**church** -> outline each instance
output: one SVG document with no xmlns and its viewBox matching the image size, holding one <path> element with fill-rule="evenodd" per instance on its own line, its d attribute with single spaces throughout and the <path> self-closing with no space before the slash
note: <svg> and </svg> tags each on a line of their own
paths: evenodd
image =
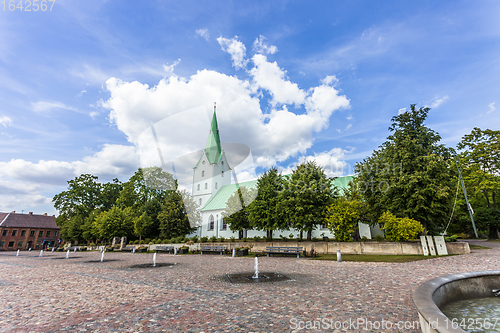
<svg viewBox="0 0 500 333">
<path fill-rule="evenodd" d="M 200 158 L 193 169 L 193 179 L 192 196 L 201 209 L 201 224 L 193 235 L 200 237 L 212 237 L 228 239 L 232 237 L 239 239 L 238 231 L 232 232 L 225 222 L 222 214 L 226 207 L 226 203 L 231 196 L 237 191 L 238 187 L 257 188 L 257 180 L 248 181 L 236 184 L 231 182 L 231 172 L 233 171 L 226 158 L 224 150 L 222 150 L 220 137 L 215 110 L 214 111 L 206 146 Z M 327 227 L 322 225 L 312 232 L 312 236 L 317 238 L 326 237 L 333 238 L 333 235 Z M 277 230 L 273 232 L 273 238 L 278 238 L 282 236 L 289 238 L 291 233 L 295 239 L 299 236 L 299 231 L 292 229 L 283 231 Z M 352 180 L 353 176 L 335 178 L 334 183 L 341 193 L 346 186 Z M 245 230 L 242 237 L 266 237 L 266 232 L 257 230 Z"/>
</svg>

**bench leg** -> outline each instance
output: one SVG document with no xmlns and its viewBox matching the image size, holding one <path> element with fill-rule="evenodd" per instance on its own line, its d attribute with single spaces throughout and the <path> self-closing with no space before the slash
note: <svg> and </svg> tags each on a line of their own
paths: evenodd
<svg viewBox="0 0 500 333">
<path fill-rule="evenodd" d="M 269 255 L 271 254 L 267 253 L 267 257 L 271 256 Z"/>
<path fill-rule="evenodd" d="M 298 252 L 297 254 L 297 258 L 300 258 L 300 254 Z"/>
</svg>

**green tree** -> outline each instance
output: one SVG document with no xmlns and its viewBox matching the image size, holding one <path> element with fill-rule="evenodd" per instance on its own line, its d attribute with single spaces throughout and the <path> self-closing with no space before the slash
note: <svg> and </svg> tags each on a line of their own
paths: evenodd
<svg viewBox="0 0 500 333">
<path fill-rule="evenodd" d="M 119 196 L 121 191 L 123 190 L 123 183 L 116 178 L 111 182 L 109 182 L 102 185 L 101 190 L 101 210 L 105 211 L 111 208 L 116 205 L 116 202 Z"/>
<path fill-rule="evenodd" d="M 463 170 L 463 178 L 471 204 L 475 207 L 475 211 L 479 212 L 481 222 L 478 227 L 483 227 L 489 231 L 489 238 L 494 239 L 498 238 L 498 220 L 494 218 L 497 215 L 496 211 L 500 211 L 500 169 L 500 131 L 496 131 L 487 129 L 474 128 L 470 134 L 464 136 L 457 146 L 460 151 L 459 157 Z"/>
<path fill-rule="evenodd" d="M 258 179 L 257 186 L 258 192 L 256 198 L 248 208 L 248 216 L 249 224 L 259 230 L 266 230 L 268 239 L 272 240 L 273 230 L 286 230 L 288 227 L 284 216 L 279 208 L 280 194 L 284 187 L 284 182 L 281 176 L 278 172 L 276 168 L 271 168 Z"/>
<path fill-rule="evenodd" d="M 68 182 L 68 190 L 55 195 L 52 201 L 54 203 L 54 207 L 58 210 L 60 214 L 66 216 L 67 219 L 77 215 L 81 215 L 84 217 L 88 216 L 93 210 L 101 206 L 102 202 L 101 193 L 102 185 L 97 181 L 99 177 L 89 174 L 83 174 Z"/>
<path fill-rule="evenodd" d="M 253 228 L 250 222 L 249 217 L 249 207 L 246 203 L 251 203 L 255 196 L 255 189 L 250 189 L 242 185 L 227 201 L 225 210 L 221 214 L 229 227 L 231 231 L 239 231 L 239 238 L 241 239 L 243 234 L 243 230 L 248 230 Z"/>
<path fill-rule="evenodd" d="M 172 238 L 182 236 L 190 233 L 195 229 L 191 227 L 188 213 L 184 204 L 182 193 L 179 191 L 168 193 L 165 203 L 162 208 L 162 210 L 158 216 L 158 220 L 160 221 L 160 233 L 161 238 Z"/>
<path fill-rule="evenodd" d="M 330 230 L 334 234 L 337 241 L 352 241 L 358 228 L 358 221 L 360 217 L 360 212 L 361 202 L 357 200 L 350 200 L 344 196 L 334 200 L 334 201 L 330 206 L 328 210 L 327 225 Z"/>
<path fill-rule="evenodd" d="M 140 239 L 142 237 L 146 238 L 150 236 L 152 233 L 153 225 L 153 221 L 151 217 L 145 212 L 142 215 L 134 219 L 134 233 L 138 235 L 139 235 Z"/>
<path fill-rule="evenodd" d="M 303 163 L 297 166 L 290 176 L 284 182 L 284 189 L 281 196 L 279 207 L 286 221 L 289 221 L 294 228 L 307 233 L 307 240 L 311 240 L 312 231 L 319 225 L 324 223 L 328 208 L 337 194 L 335 189 L 332 189 L 332 183 L 333 179 L 326 176 L 323 169 L 317 165 L 314 161 Z"/>
<path fill-rule="evenodd" d="M 133 216 L 131 208 L 129 207 L 122 209 L 118 207 L 112 207 L 109 211 L 101 212 L 95 219 L 93 225 L 93 233 L 101 239 L 110 239 L 114 237 L 121 237 L 125 236 L 129 237 L 133 235 L 134 225 L 133 220 Z"/>
<path fill-rule="evenodd" d="M 443 229 L 451 212 L 452 202 L 455 192 L 454 183 L 454 177 L 456 173 L 451 160 L 451 151 L 439 143 L 440 135 L 424 125 L 430 108 L 421 108 L 417 110 L 413 103 L 409 110 L 392 118 L 392 125 L 388 128 L 392 133 L 382 145 L 369 157 L 362 162 L 357 164 L 355 169 L 360 180 L 360 186 L 365 201 L 370 207 L 372 217 L 376 219 L 384 212 L 388 210 L 399 216 L 406 216 L 421 222 L 425 229 L 432 234 L 436 234 Z"/>
<path fill-rule="evenodd" d="M 386 231 L 386 237 L 388 241 L 402 242 L 417 238 L 418 235 L 424 231 L 423 226 L 417 220 L 411 219 L 407 217 L 403 218 L 398 218 L 392 214 L 388 211 L 381 215 L 379 222 L 380 223 L 385 225 L 382 229 Z"/>
</svg>

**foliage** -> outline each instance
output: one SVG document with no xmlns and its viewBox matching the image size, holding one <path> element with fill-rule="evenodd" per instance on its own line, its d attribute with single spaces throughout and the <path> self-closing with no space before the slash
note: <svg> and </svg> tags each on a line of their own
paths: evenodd
<svg viewBox="0 0 500 333">
<path fill-rule="evenodd" d="M 193 228 L 191 227 L 188 215 L 184 203 L 182 194 L 179 190 L 168 194 L 166 198 L 166 201 L 162 208 L 162 212 L 158 215 L 158 219 L 160 222 L 161 237 L 174 237 L 183 236 L 192 232 Z"/>
<path fill-rule="evenodd" d="M 254 197 L 255 199 L 255 190 L 242 186 L 229 198 L 226 204 L 226 207 L 222 215 L 224 218 L 231 231 L 241 231 L 245 229 L 251 229 L 251 226 L 248 215 L 249 215 L 249 211 L 247 203 L 251 203 Z"/>
<path fill-rule="evenodd" d="M 278 205 L 283 215 L 283 220 L 290 222 L 290 226 L 303 232 L 307 232 L 307 239 L 311 240 L 312 231 L 319 225 L 323 224 L 326 216 L 328 207 L 336 196 L 336 192 L 332 188 L 332 183 L 333 179 L 326 176 L 323 169 L 313 161 L 303 163 L 297 166 L 290 176 L 284 182 L 284 187 Z"/>
<path fill-rule="evenodd" d="M 359 217 L 360 216 L 359 211 L 361 206 L 361 202 L 357 200 L 349 200 L 344 197 L 340 197 L 331 204 L 328 210 L 327 225 L 330 230 L 334 234 L 337 241 L 353 241 L 354 234 L 357 229 Z"/>
<path fill-rule="evenodd" d="M 386 240 L 382 235 L 376 234 L 378 235 L 375 235 L 373 239 L 376 241 L 384 241 Z"/>
<path fill-rule="evenodd" d="M 411 105 L 409 110 L 392 118 L 392 123 L 389 129 L 391 133 L 383 144 L 372 155 L 356 165 L 355 169 L 359 179 L 358 183 L 359 189 L 363 194 L 363 202 L 369 206 L 371 218 L 378 219 L 384 211 L 389 210 L 399 216 L 405 216 L 420 221 L 429 233 L 436 234 L 443 229 L 451 212 L 454 189 L 454 184 L 453 178 L 456 172 L 452 164 L 450 150 L 439 144 L 442 137 L 424 124 L 430 109 L 426 108 L 415 109 L 415 105 Z"/>
<path fill-rule="evenodd" d="M 280 208 L 279 210 L 279 203 L 281 199 L 280 194 L 284 187 L 284 181 L 282 177 L 278 172 L 276 168 L 271 168 L 260 177 L 257 182 L 258 193 L 255 199 L 249 207 L 248 209 L 249 213 L 248 218 L 250 224 L 253 228 L 267 231 L 267 237 L 272 239 L 273 230 L 284 230 L 289 228 L 284 217 Z"/>
<path fill-rule="evenodd" d="M 379 223 L 385 224 L 382 229 L 386 231 L 386 236 L 388 241 L 402 242 L 417 238 L 418 235 L 424 231 L 423 225 L 417 221 L 407 217 L 403 218 L 398 218 L 388 211 L 387 210 L 379 219 Z"/>
<path fill-rule="evenodd" d="M 99 239 L 109 239 L 114 237 L 118 237 L 125 236 L 129 237 L 132 235 L 134 226 L 133 221 L 133 217 L 131 209 L 129 208 L 122 209 L 118 207 L 112 207 L 109 211 L 100 213 L 95 219 L 93 224 L 94 234 L 98 235 Z"/>
</svg>

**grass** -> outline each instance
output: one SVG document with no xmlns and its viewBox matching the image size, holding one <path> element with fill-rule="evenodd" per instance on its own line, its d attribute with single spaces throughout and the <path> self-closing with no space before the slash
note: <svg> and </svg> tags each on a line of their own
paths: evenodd
<svg viewBox="0 0 500 333">
<path fill-rule="evenodd" d="M 437 258 L 438 256 L 411 255 L 377 255 L 355 254 L 342 254 L 342 261 L 369 262 L 398 262 L 396 263 L 409 262 Z M 316 257 L 311 260 L 337 260 L 337 254 L 323 254 Z M 438 257 L 443 257 L 442 255 Z"/>
<path fill-rule="evenodd" d="M 471 244 L 469 244 L 470 249 L 492 249 L 489 247 L 482 246 Z"/>
</svg>

